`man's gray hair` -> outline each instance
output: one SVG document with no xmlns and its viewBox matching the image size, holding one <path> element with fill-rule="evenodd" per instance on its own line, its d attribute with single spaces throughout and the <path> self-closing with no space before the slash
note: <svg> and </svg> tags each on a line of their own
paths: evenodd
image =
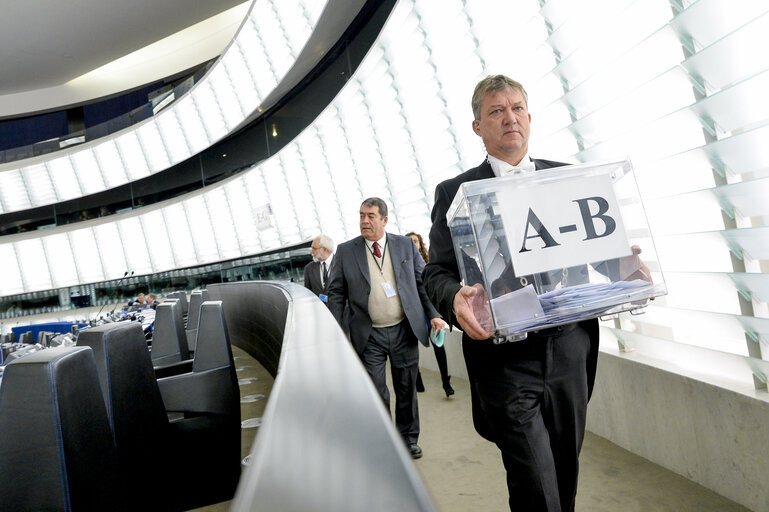
<svg viewBox="0 0 769 512">
<path fill-rule="evenodd" d="M 490 75 L 481 80 L 476 86 L 472 98 L 472 108 L 475 121 L 480 119 L 481 104 L 484 96 L 488 93 L 508 89 L 516 89 L 520 91 L 528 108 L 528 96 L 522 84 L 504 75 Z"/>
<path fill-rule="evenodd" d="M 366 199 L 362 202 L 361 206 L 372 207 L 377 207 L 381 217 L 386 217 L 388 214 L 388 208 L 386 203 L 381 199 L 377 197 L 371 197 Z"/>
<path fill-rule="evenodd" d="M 330 253 L 334 253 L 335 249 L 335 245 L 332 239 L 328 235 L 322 234 L 317 237 L 318 239 L 318 243 L 319 247 L 326 248 Z"/>
</svg>

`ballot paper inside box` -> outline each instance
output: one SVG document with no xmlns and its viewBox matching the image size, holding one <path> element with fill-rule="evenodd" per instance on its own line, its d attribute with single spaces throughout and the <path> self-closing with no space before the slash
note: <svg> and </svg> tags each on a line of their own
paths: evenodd
<svg viewBox="0 0 769 512">
<path fill-rule="evenodd" d="M 572 165 L 503 177 L 463 183 L 446 215 L 463 284 L 481 288 L 482 294 L 475 302 L 476 318 L 485 328 L 507 335 L 542 329 L 576 321 L 644 308 L 650 299 L 667 293 L 630 160 L 616 162 Z"/>
</svg>

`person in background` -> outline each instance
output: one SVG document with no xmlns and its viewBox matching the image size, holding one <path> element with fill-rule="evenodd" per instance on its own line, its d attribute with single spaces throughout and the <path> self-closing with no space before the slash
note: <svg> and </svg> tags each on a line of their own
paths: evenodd
<svg viewBox="0 0 769 512">
<path fill-rule="evenodd" d="M 156 309 L 158 304 L 158 302 L 156 299 L 156 295 L 153 293 L 149 293 L 146 297 L 146 307 L 153 308 L 151 309 Z"/>
<path fill-rule="evenodd" d="M 390 394 L 386 381 L 386 365 L 389 357 L 395 398 L 395 424 L 413 458 L 421 458 L 422 450 L 417 443 L 420 430 L 416 386 L 419 353 L 418 342 L 428 345 L 428 327 L 425 321 L 425 314 L 436 332 L 446 325 L 428 299 L 422 284 L 421 276 L 424 263 L 410 238 L 385 232 L 385 227 L 388 221 L 387 206 L 383 199 L 373 197 L 362 201 L 359 212 L 360 236 L 338 246 L 327 287 L 329 309 L 338 322 L 342 325 L 345 304 L 349 304 L 349 321 L 350 339 L 389 413 L 390 409 Z"/>
<path fill-rule="evenodd" d="M 455 392 L 450 383 L 450 376 L 448 372 L 448 368 L 446 352 L 444 345 L 438 346 L 434 343 L 431 343 L 440 372 L 443 388 L 447 398 L 455 394 Z M 426 264 L 429 260 L 429 256 L 421 235 L 414 232 L 410 232 L 405 235 L 412 239 Z M 420 371 L 417 378 L 417 391 L 424 391 L 424 387 Z"/>
<path fill-rule="evenodd" d="M 142 306 L 142 307 L 146 305 L 145 297 L 145 293 L 139 293 L 136 300 L 134 301 L 129 301 L 128 306 Z"/>
<path fill-rule="evenodd" d="M 330 268 L 333 261 L 335 246 L 334 242 L 329 236 L 321 234 L 312 241 L 310 250 L 313 260 L 304 267 L 304 286 L 320 297 L 325 303 L 325 291 L 328 279 Z"/>
</svg>

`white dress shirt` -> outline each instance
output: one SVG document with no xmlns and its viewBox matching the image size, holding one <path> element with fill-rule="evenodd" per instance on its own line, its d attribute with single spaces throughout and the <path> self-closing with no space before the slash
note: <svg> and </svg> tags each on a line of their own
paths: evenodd
<svg viewBox="0 0 769 512">
<path fill-rule="evenodd" d="M 490 155 L 487 155 L 487 159 L 490 164 L 495 175 L 498 177 L 525 172 L 531 172 L 535 171 L 535 166 L 533 161 L 532 161 L 527 153 L 517 166 L 514 166 L 504 161 Z"/>
<path fill-rule="evenodd" d="M 320 281 L 323 287 L 326 283 L 324 279 L 323 272 L 323 266 L 324 262 L 326 264 L 327 272 L 330 273 L 330 268 L 334 255 L 333 253 L 330 253 L 329 257 L 325 260 L 319 262 Z"/>
<path fill-rule="evenodd" d="M 385 233 L 382 238 L 376 241 L 378 245 L 383 258 L 384 256 L 384 252 L 386 241 L 386 233 Z M 373 253 L 373 245 L 374 241 L 370 241 L 366 239 L 364 239 L 367 246 L 369 250 Z"/>
</svg>

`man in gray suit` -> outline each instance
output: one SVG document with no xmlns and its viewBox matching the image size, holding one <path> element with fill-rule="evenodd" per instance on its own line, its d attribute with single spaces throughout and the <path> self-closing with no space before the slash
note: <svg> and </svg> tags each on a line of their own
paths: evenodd
<svg viewBox="0 0 769 512">
<path fill-rule="evenodd" d="M 384 232 L 388 220 L 386 203 L 378 198 L 368 198 L 360 206 L 360 236 L 338 246 L 327 287 L 328 305 L 335 318 L 342 324 L 345 302 L 349 303 L 349 321 L 350 339 L 389 411 L 390 397 L 385 375 L 387 358 L 390 358 L 393 385 L 396 400 L 395 423 L 413 458 L 422 457 L 422 449 L 418 446 L 419 422 L 416 388 L 419 355 L 417 340 L 428 346 L 428 325 L 424 316 L 430 318 L 430 324 L 435 331 L 444 327 L 445 323 L 430 302 L 423 287 L 421 275 L 424 263 L 410 238 Z"/>
</svg>

